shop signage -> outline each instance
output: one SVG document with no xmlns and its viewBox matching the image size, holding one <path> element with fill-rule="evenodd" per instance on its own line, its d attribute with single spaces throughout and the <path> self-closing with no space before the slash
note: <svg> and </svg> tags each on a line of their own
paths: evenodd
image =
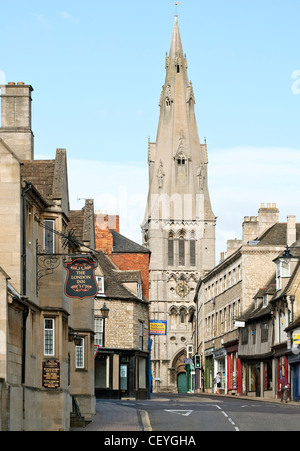
<svg viewBox="0 0 300 451">
<path fill-rule="evenodd" d="M 296 346 L 300 346 L 300 331 L 297 331 L 293 333 L 293 345 Z"/>
<path fill-rule="evenodd" d="M 149 323 L 149 334 L 152 335 L 167 335 L 167 321 L 160 321 L 150 320 Z"/>
<path fill-rule="evenodd" d="M 42 384 L 44 388 L 52 389 L 56 389 L 60 387 L 60 362 L 56 360 L 48 360 L 44 362 L 43 361 L 43 365 Z"/>
<path fill-rule="evenodd" d="M 96 358 L 98 351 L 100 347 L 99 345 L 94 345 L 94 358 Z"/>
<path fill-rule="evenodd" d="M 245 322 L 243 321 L 235 321 L 234 324 L 235 327 L 240 328 L 244 328 L 245 326 Z"/>
<path fill-rule="evenodd" d="M 93 263 L 86 259 L 82 258 L 77 258 L 70 263 L 66 263 L 67 276 L 65 284 L 65 292 L 66 296 L 73 298 L 85 299 L 86 298 L 95 297 L 98 292 L 98 287 L 95 275 L 96 263 Z"/>
</svg>

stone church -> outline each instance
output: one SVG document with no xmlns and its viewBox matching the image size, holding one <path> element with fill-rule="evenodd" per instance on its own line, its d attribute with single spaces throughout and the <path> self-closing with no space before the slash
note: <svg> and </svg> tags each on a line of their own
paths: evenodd
<svg viewBox="0 0 300 451">
<path fill-rule="evenodd" d="M 153 392 L 185 392 L 188 384 L 185 360 L 192 357 L 194 353 L 192 342 L 192 325 L 189 320 L 195 310 L 194 295 L 199 278 L 215 266 L 215 232 L 216 218 L 212 210 L 208 187 L 208 159 L 206 142 L 200 143 L 195 115 L 195 100 L 192 82 L 188 78 L 186 57 L 183 51 L 177 15 L 176 14 L 169 56 L 166 56 L 166 77 L 159 103 L 160 111 L 156 142 L 148 142 L 149 188 L 145 217 L 142 227 L 143 243 L 151 252 L 149 288 L 151 305 L 150 312 L 150 320 L 167 322 L 167 335 L 153 335 L 152 355 Z"/>
</svg>

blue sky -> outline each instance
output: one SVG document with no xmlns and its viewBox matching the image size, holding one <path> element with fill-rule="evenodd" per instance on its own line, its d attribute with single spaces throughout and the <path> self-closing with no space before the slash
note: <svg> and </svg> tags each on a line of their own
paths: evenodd
<svg viewBox="0 0 300 451">
<path fill-rule="evenodd" d="M 33 86 L 33 124 L 36 157 L 54 158 L 56 148 L 68 148 L 71 208 L 82 208 L 82 198 L 94 197 L 96 208 L 121 215 L 121 232 L 137 241 L 141 239 L 139 226 L 142 221 L 147 190 L 147 150 L 148 136 L 155 142 L 159 113 L 158 103 L 165 76 L 165 54 L 169 51 L 174 20 L 175 2 L 167 0 L 105 2 L 101 0 L 17 1 L 1 4 L 1 22 L 0 83 L 24 82 Z M 244 216 L 256 215 L 261 202 L 276 202 L 281 212 L 280 219 L 285 222 L 287 214 L 296 214 L 300 223 L 299 193 L 300 146 L 299 133 L 300 94 L 299 24 L 300 0 L 211 0 L 207 2 L 196 0 L 182 0 L 178 8 L 180 31 L 189 66 L 188 73 L 195 89 L 197 122 L 201 141 L 207 138 L 209 158 L 209 180 L 213 209 L 217 217 L 217 252 L 225 249 L 226 240 L 240 236 Z"/>
</svg>

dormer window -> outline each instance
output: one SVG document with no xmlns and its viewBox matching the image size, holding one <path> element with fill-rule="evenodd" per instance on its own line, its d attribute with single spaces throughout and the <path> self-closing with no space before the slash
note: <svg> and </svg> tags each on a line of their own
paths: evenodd
<svg viewBox="0 0 300 451">
<path fill-rule="evenodd" d="M 276 275 L 276 289 L 278 290 L 282 289 L 282 278 L 286 277 L 290 277 L 290 262 L 286 260 L 280 260 L 277 262 Z"/>
<path fill-rule="evenodd" d="M 142 285 L 141 283 L 137 283 L 137 297 L 140 299 L 142 299 Z"/>
<path fill-rule="evenodd" d="M 98 291 L 97 295 L 104 295 L 104 277 L 102 276 L 96 276 L 96 279 L 98 287 Z"/>
</svg>

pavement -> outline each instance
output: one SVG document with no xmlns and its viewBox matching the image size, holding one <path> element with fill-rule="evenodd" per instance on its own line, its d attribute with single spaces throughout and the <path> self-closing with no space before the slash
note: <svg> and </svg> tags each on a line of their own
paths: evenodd
<svg viewBox="0 0 300 451">
<path fill-rule="evenodd" d="M 134 431 L 138 432 L 145 431 L 152 431 L 151 425 L 147 411 L 128 407 L 126 405 L 126 400 L 121 404 L 108 400 L 98 400 L 96 407 L 96 414 L 92 421 L 84 428 L 71 428 L 70 431 L 107 431 L 111 432 L 116 431 L 120 432 L 125 431 Z M 219 399 L 226 398 L 251 401 L 254 401 L 280 404 L 281 400 L 270 398 L 266 398 L 247 396 L 238 396 L 214 394 L 209 393 L 205 394 L 190 393 L 190 394 L 181 395 L 171 394 L 153 394 L 151 400 L 146 401 L 144 402 L 159 401 L 168 401 L 193 402 L 197 401 L 197 398 L 202 398 L 206 396 L 210 398 L 215 397 Z M 288 405 L 300 408 L 300 402 L 289 402 Z"/>
</svg>

